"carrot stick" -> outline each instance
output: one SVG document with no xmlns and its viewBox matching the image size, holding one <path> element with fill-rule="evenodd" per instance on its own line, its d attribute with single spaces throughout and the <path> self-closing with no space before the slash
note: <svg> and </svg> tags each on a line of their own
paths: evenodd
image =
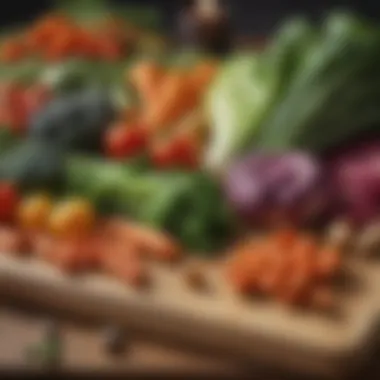
<svg viewBox="0 0 380 380">
<path fill-rule="evenodd" d="M 198 100 L 196 93 L 191 85 L 191 78 L 186 72 L 180 71 L 173 71 L 175 72 L 168 73 L 162 83 L 158 93 L 157 98 L 148 108 L 145 117 L 145 123 L 154 131 L 156 131 L 166 127 L 177 121 L 197 105 Z"/>
<path fill-rule="evenodd" d="M 141 99 L 145 104 L 149 104 L 155 101 L 157 97 L 158 90 L 165 76 L 164 70 L 157 65 L 151 62 L 145 62 L 137 65 L 129 74 L 129 79 L 132 84 L 136 89 Z"/>
</svg>

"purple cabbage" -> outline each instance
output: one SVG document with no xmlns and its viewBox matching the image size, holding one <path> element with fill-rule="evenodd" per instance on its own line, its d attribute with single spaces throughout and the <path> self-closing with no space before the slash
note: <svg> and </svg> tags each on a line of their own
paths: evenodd
<svg viewBox="0 0 380 380">
<path fill-rule="evenodd" d="M 325 212 L 330 201 L 330 190 L 325 181 L 325 172 L 322 164 L 313 156 L 302 152 L 294 152 L 272 155 L 256 152 L 243 158 L 231 166 L 224 179 L 224 187 L 226 195 L 232 207 L 239 216 L 248 221 L 261 224 L 276 221 L 306 223 L 316 218 Z"/>
<path fill-rule="evenodd" d="M 358 224 L 364 224 L 370 222 L 379 217 L 380 213 L 380 140 L 375 140 L 368 142 L 360 142 L 348 147 L 334 154 L 327 160 L 327 164 L 330 180 L 336 193 L 336 197 L 339 202 L 339 207 L 338 212 L 352 221 Z"/>
</svg>

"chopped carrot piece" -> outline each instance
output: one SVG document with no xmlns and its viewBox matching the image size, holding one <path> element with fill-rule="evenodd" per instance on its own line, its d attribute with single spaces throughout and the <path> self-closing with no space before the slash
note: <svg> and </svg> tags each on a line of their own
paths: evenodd
<svg viewBox="0 0 380 380">
<path fill-rule="evenodd" d="M 27 247 L 26 244 L 26 240 L 25 236 L 22 231 L 15 228 L 7 227 L 0 227 L 0 252 L 4 254 L 16 254 L 25 253 Z"/>
<path fill-rule="evenodd" d="M 147 279 L 147 275 L 146 268 L 142 265 L 141 261 L 132 256 L 127 258 L 123 255 L 119 254 L 112 254 L 103 256 L 102 265 L 105 271 L 119 279 L 133 286 L 139 286 L 145 283 Z"/>
<path fill-rule="evenodd" d="M 177 259 L 180 254 L 180 248 L 176 242 L 165 234 L 161 232 L 153 230 L 151 228 L 126 221 L 117 219 L 113 219 L 106 222 L 103 227 L 105 233 L 120 241 L 124 241 L 127 246 L 131 244 L 135 247 L 138 252 L 145 253 L 152 258 L 165 261 L 171 261 Z"/>
<path fill-rule="evenodd" d="M 320 277 L 325 278 L 330 278 L 336 275 L 340 269 L 342 260 L 341 253 L 339 249 L 326 247 L 319 252 L 317 256 L 317 272 Z"/>
<path fill-rule="evenodd" d="M 310 276 L 306 273 L 302 271 L 295 271 L 291 273 L 287 281 L 278 288 L 277 293 L 277 298 L 281 301 L 287 304 L 295 305 L 304 305 L 308 300 L 310 293 L 310 287 L 311 285 L 310 280 Z"/>
<path fill-rule="evenodd" d="M 225 275 L 226 275 L 228 281 L 235 291 L 246 294 L 253 292 L 256 288 L 255 280 L 254 276 L 252 272 L 252 268 L 247 267 L 246 262 L 239 257 L 235 257 L 234 259 L 227 263 Z"/>
<path fill-rule="evenodd" d="M 297 240 L 297 233 L 294 229 L 288 228 L 284 229 L 282 229 L 273 234 L 272 238 L 273 238 L 275 244 L 278 245 L 279 249 L 286 251 L 288 251 L 292 249 L 295 244 Z"/>
</svg>

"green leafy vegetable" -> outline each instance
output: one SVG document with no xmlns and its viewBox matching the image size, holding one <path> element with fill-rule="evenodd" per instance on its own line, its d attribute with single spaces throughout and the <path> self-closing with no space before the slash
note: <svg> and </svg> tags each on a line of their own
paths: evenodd
<svg viewBox="0 0 380 380">
<path fill-rule="evenodd" d="M 288 22 L 279 30 L 270 46 L 264 53 L 246 54 L 233 57 L 227 62 L 211 88 L 206 103 L 207 112 L 209 116 L 212 129 L 212 139 L 205 163 L 214 170 L 226 166 L 233 158 L 251 148 L 262 124 L 268 114 L 282 97 L 300 65 L 304 51 L 315 40 L 314 31 L 308 22 L 302 19 L 295 19 Z"/>
<path fill-rule="evenodd" d="M 348 14 L 334 14 L 329 17 L 324 25 L 320 41 L 307 51 L 306 56 L 289 86 L 283 99 L 278 106 L 274 108 L 262 127 L 257 142 L 257 146 L 266 150 L 285 150 L 295 148 L 308 149 L 319 152 L 333 147 L 373 126 L 377 130 L 380 123 L 380 92 L 379 88 L 380 80 L 380 31 L 362 21 L 356 17 Z"/>
<path fill-rule="evenodd" d="M 137 220 L 172 234 L 190 249 L 202 251 L 211 251 L 219 249 L 230 237 L 234 227 L 233 221 L 217 184 L 203 173 L 191 173 L 169 172 L 156 173 L 133 166 L 81 157 L 70 159 L 67 164 L 67 183 L 69 192 L 89 198 L 102 208 L 108 207 L 110 211 L 115 211 L 131 216 Z"/>
<path fill-rule="evenodd" d="M 0 165 L 0 180 L 10 180 L 19 186 L 24 189 L 58 189 L 62 184 L 64 164 L 64 152 L 58 147 L 39 141 L 27 140 L 8 150 L 1 156 Z"/>
</svg>

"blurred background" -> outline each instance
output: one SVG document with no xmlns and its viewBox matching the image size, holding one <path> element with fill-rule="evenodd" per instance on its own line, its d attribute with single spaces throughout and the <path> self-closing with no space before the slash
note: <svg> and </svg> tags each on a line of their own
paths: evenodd
<svg viewBox="0 0 380 380">
<path fill-rule="evenodd" d="M 349 8 L 372 18 L 380 19 L 380 2 L 377 0 L 317 0 L 257 0 L 253 1 L 241 0 L 232 0 L 234 1 L 223 0 L 228 6 L 233 21 L 240 33 L 245 34 L 265 34 L 273 30 L 277 23 L 287 16 L 299 13 L 306 13 L 312 18 L 320 18 L 324 13 L 330 9 L 340 7 Z M 11 24 L 15 22 L 21 22 L 29 20 L 48 9 L 56 2 L 52 1 L 11 1 L 2 11 L 0 15 L 0 21 L 2 25 Z M 114 2 L 143 5 L 154 7 L 162 14 L 164 22 L 164 27 L 167 31 L 172 32 L 175 18 L 178 11 L 188 1 L 160 0 L 114 0 Z"/>
</svg>

